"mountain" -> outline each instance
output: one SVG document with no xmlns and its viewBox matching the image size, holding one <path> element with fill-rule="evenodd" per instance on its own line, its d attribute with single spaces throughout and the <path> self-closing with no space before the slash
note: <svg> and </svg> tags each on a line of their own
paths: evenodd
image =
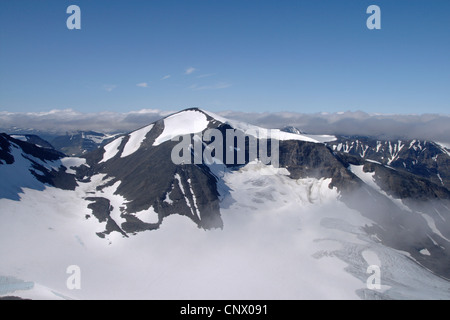
<svg viewBox="0 0 450 320">
<path fill-rule="evenodd" d="M 440 185 L 450 190 L 450 149 L 439 143 L 430 141 L 412 140 L 381 141 L 377 139 L 365 137 L 339 137 L 334 141 L 327 143 L 334 151 L 351 155 L 364 159 L 374 161 L 401 171 L 408 172 L 427 179 L 435 184 Z"/>
<path fill-rule="evenodd" d="M 5 134 L 0 135 L 0 171 L 2 178 L 0 201 L 1 236 L 0 253 L 5 257 L 0 264 L 0 276 L 38 284 L 67 297 L 74 293 L 66 290 L 61 271 L 74 262 L 87 271 L 89 280 L 88 289 L 78 292 L 78 298 L 118 297 L 161 298 L 358 298 L 373 299 L 450 298 L 450 224 L 450 192 L 448 188 L 448 150 L 436 143 L 419 141 L 397 142 L 345 137 L 309 135 L 298 132 L 265 129 L 227 119 L 199 109 L 187 109 L 117 138 L 79 158 L 67 158 L 59 152 L 13 138 Z M 380 266 L 382 288 L 375 290 L 367 288 L 367 268 L 372 265 Z M 17 290 L 0 290 L 0 295 L 33 297 Z M 113 277 L 115 281 L 112 288 L 109 279 Z M 55 276 L 41 268 L 54 271 Z"/>
<path fill-rule="evenodd" d="M 281 131 L 282 131 L 295 134 L 304 134 L 306 133 L 297 128 L 292 126 L 287 126 L 281 129 Z"/>
<path fill-rule="evenodd" d="M 70 175 L 66 167 L 74 163 L 80 163 L 81 159 L 68 158 L 63 154 L 51 148 L 45 148 L 35 144 L 14 138 L 5 134 L 0 134 L 0 171 L 2 179 L 0 183 L 0 198 L 4 198 L 16 200 L 20 200 L 19 194 L 26 188 L 40 190 L 44 190 L 47 185 L 66 190 L 74 190 L 77 184 L 74 175 Z M 31 137 L 26 140 L 40 143 L 39 139 Z"/>
<path fill-rule="evenodd" d="M 87 153 L 95 150 L 102 145 L 106 144 L 121 134 L 110 134 L 100 133 L 92 131 L 79 131 L 74 133 L 66 133 L 66 135 L 59 135 L 54 137 L 51 141 L 52 145 L 59 151 L 71 156 L 81 156 Z"/>
<path fill-rule="evenodd" d="M 37 135 L 26 134 L 24 135 L 11 135 L 11 137 L 17 140 L 19 140 L 31 143 L 43 148 L 50 149 L 54 149 L 54 147 L 47 141 L 43 139 Z"/>
<path fill-rule="evenodd" d="M 80 131 L 62 133 L 58 132 L 42 131 L 31 129 L 14 128 L 14 130 L 7 131 L 10 136 L 16 139 L 33 143 L 45 148 L 52 148 L 67 155 L 74 157 L 78 157 L 86 154 L 89 152 L 93 151 L 122 135 L 122 133 L 105 133 L 93 131 Z"/>
</svg>

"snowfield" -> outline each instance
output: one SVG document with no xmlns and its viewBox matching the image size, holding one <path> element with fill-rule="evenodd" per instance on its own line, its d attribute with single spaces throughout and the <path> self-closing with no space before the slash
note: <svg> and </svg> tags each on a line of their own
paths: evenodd
<svg viewBox="0 0 450 320">
<path fill-rule="evenodd" d="M 373 223 L 339 201 L 339 192 L 329 188 L 330 179 L 290 179 L 287 171 L 253 162 L 235 172 L 225 171 L 221 172 L 226 188 L 221 189 L 221 209 L 225 228 L 207 231 L 198 228 L 189 218 L 177 215 L 167 216 L 159 230 L 139 233 L 126 238 L 114 231 L 104 240 L 95 234 L 104 231 L 105 225 L 98 222 L 87 207 L 86 196 L 109 198 L 114 209 L 111 216 L 119 225 L 124 221 L 120 216 L 120 208 L 127 201 L 114 193 L 119 183 L 99 191 L 97 186 L 107 183 L 102 175 L 97 175 L 89 182 L 83 183 L 74 191 L 65 191 L 49 187 L 42 191 L 25 188 L 20 202 L 0 198 L 0 236 L 0 295 L 13 295 L 38 299 L 320 299 L 377 299 L 381 293 L 393 299 L 450 299 L 450 283 L 422 268 L 402 253 L 384 246 L 375 238 L 369 237 L 361 228 Z M 367 290 L 366 285 L 368 265 L 380 265 L 382 286 L 380 290 Z M 66 271 L 71 264 L 81 267 L 81 290 L 69 290 L 65 284 L 69 276 Z M 152 223 L 157 217 L 151 207 L 148 211 L 136 213 L 137 217 Z"/>
<path fill-rule="evenodd" d="M 164 119 L 164 129 L 160 136 L 157 138 L 153 144 L 153 146 L 157 146 L 161 144 L 166 141 L 170 140 L 175 137 L 193 133 L 197 133 L 201 132 L 206 129 L 208 125 L 208 121 L 206 117 L 202 112 L 196 111 L 185 111 L 184 112 L 175 114 Z"/>
</svg>

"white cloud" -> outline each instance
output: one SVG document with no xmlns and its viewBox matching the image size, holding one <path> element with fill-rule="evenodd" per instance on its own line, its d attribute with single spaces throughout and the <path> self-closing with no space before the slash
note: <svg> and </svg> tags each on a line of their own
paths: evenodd
<svg viewBox="0 0 450 320">
<path fill-rule="evenodd" d="M 158 120 L 172 113 L 171 111 L 165 111 L 149 109 L 124 113 L 110 112 L 88 113 L 81 113 L 67 108 L 67 110 L 55 110 L 48 112 L 15 113 L 11 112 L 0 112 L 0 132 L 5 132 L 10 133 L 17 132 L 15 128 L 19 128 L 20 132 L 24 133 L 40 131 L 57 134 L 64 134 L 67 132 L 74 132 L 80 130 L 86 131 L 91 130 L 102 132 L 129 132 Z"/>
<path fill-rule="evenodd" d="M 196 70 L 195 68 L 191 67 L 187 68 L 185 71 L 185 75 L 189 75 L 195 72 Z"/>
<path fill-rule="evenodd" d="M 144 88 L 147 88 L 148 87 L 148 83 L 144 82 L 142 83 L 138 83 L 136 86 Z"/>
<path fill-rule="evenodd" d="M 328 113 L 305 114 L 292 112 L 260 113 L 254 113 L 229 111 L 216 113 L 226 118 L 239 120 L 267 128 L 281 128 L 287 126 L 293 126 L 311 134 L 366 135 L 381 138 L 419 139 L 437 141 L 444 143 L 450 143 L 450 115 L 427 114 L 419 115 L 399 115 L 371 114 L 360 112 Z M 68 131 L 87 130 L 106 132 L 128 132 L 156 121 L 172 113 L 172 111 L 164 111 L 151 109 L 124 113 L 111 112 L 91 113 L 82 113 L 68 109 L 66 110 L 53 110 L 49 112 L 20 113 L 0 111 L 0 132 L 15 133 L 14 127 L 25 129 L 30 128 L 37 130 L 63 134 Z M 227 86 L 224 84 L 213 86 L 191 86 L 192 90 L 220 89 Z"/>
<path fill-rule="evenodd" d="M 259 113 L 231 112 L 223 112 L 218 114 L 232 119 L 236 119 L 253 124 L 268 128 L 281 128 L 287 126 L 294 126 L 305 132 L 312 134 L 360 135 L 376 137 L 383 139 L 417 139 L 438 141 L 444 139 L 444 142 L 450 141 L 450 115 L 427 114 L 417 115 L 371 114 L 359 111 L 355 112 L 323 113 L 305 114 L 293 112 Z"/>
<path fill-rule="evenodd" d="M 104 86 L 103 84 L 103 89 L 108 92 L 112 92 L 116 87 L 117 89 L 117 85 L 113 85 L 105 84 Z"/>
<path fill-rule="evenodd" d="M 166 80 L 172 77 L 171 76 L 169 73 L 169 75 L 165 75 L 164 78 L 163 76 L 161 80 Z"/>
</svg>

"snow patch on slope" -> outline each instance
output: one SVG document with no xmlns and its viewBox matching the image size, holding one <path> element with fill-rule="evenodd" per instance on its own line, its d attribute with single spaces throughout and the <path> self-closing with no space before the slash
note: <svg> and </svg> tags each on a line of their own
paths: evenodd
<svg viewBox="0 0 450 320">
<path fill-rule="evenodd" d="M 171 191 L 167 193 L 164 200 L 163 201 L 168 204 L 171 205 L 173 204 L 173 200 L 170 199 L 170 195 L 172 191 Z"/>
<path fill-rule="evenodd" d="M 121 158 L 124 158 L 132 154 L 138 150 L 146 138 L 147 134 L 151 131 L 154 125 L 153 124 L 138 130 L 134 132 L 129 135 L 129 139 L 126 145 L 125 146 L 121 156 Z"/>
<path fill-rule="evenodd" d="M 82 158 L 71 157 L 67 157 L 60 160 L 63 166 L 67 168 L 66 173 L 71 174 L 76 174 L 76 171 L 72 168 L 76 168 L 86 164 L 86 159 Z"/>
<path fill-rule="evenodd" d="M 438 142 L 435 143 L 441 148 L 441 150 L 449 156 L 450 156 L 450 144 Z"/>
<path fill-rule="evenodd" d="M 186 204 L 189 208 L 191 212 L 192 216 L 196 216 L 199 218 L 197 214 L 194 212 L 194 208 L 192 208 L 192 206 L 187 196 L 184 188 L 182 183 L 180 175 L 177 173 L 176 175 L 175 173 L 175 178 L 177 181 L 181 191 L 185 199 Z"/>
<path fill-rule="evenodd" d="M 440 237 L 445 240 L 449 242 L 450 242 L 450 240 L 445 237 L 438 229 L 436 226 L 435 222 L 433 218 L 427 214 L 421 213 L 422 216 L 426 221 L 431 230 Z"/>
<path fill-rule="evenodd" d="M 0 165 L 0 198 L 7 198 L 16 200 L 20 200 L 19 194 L 23 193 L 23 189 L 27 188 L 34 189 L 43 190 L 44 185 L 35 178 L 31 173 L 31 171 L 38 171 L 32 168 L 32 163 L 22 155 L 21 149 L 15 144 L 11 143 L 11 154 L 14 158 L 14 163 L 7 165 Z"/>
<path fill-rule="evenodd" d="M 195 194 L 192 188 L 191 179 L 187 179 L 187 180 L 192 196 L 194 207 L 198 217 L 200 218 L 200 212 L 197 203 L 197 199 Z"/>
<path fill-rule="evenodd" d="M 18 140 L 25 142 L 29 141 L 28 140 L 26 136 L 22 135 L 11 135 L 12 138 Z"/>
<path fill-rule="evenodd" d="M 145 223 L 153 224 L 157 224 L 159 222 L 159 218 L 157 213 L 154 211 L 153 207 L 150 207 L 148 210 L 144 210 L 136 213 L 134 215 L 140 220 Z"/>
<path fill-rule="evenodd" d="M 383 190 L 381 188 L 376 182 L 374 176 L 375 178 L 375 172 L 364 172 L 363 167 L 365 166 L 363 165 L 350 165 L 349 170 L 353 173 L 367 185 L 370 187 L 374 190 L 388 198 L 398 207 L 403 210 L 410 211 L 411 211 L 411 209 L 403 203 L 401 199 L 397 199 L 389 195 Z"/>
<path fill-rule="evenodd" d="M 122 217 L 122 213 L 126 206 L 127 200 L 122 196 L 116 193 L 117 190 L 121 183 L 120 181 L 115 182 L 112 186 L 104 187 L 112 178 L 106 179 L 105 180 L 106 174 L 98 174 L 90 178 L 92 179 L 90 182 L 84 183 L 79 182 L 79 187 L 76 188 L 76 192 L 83 198 L 87 197 L 100 198 L 104 198 L 109 200 L 110 204 L 113 209 L 110 213 L 110 218 L 120 227 L 122 223 L 126 222 L 126 219 Z M 110 241 L 116 238 L 122 237 L 119 233 L 113 232 L 105 238 Z M 106 227 L 106 223 L 101 226 Z M 105 231 L 104 229 L 99 232 Z"/>
<path fill-rule="evenodd" d="M 103 147 L 105 151 L 103 158 L 99 163 L 103 163 L 108 161 L 113 158 L 118 154 L 120 145 L 125 137 L 126 136 L 123 136 L 111 142 L 105 146 Z"/>
<path fill-rule="evenodd" d="M 372 188 L 378 191 L 382 191 L 380 187 L 377 185 L 374 178 L 375 172 L 364 172 L 363 167 L 365 166 L 363 165 L 350 165 L 350 171 L 353 173 L 366 184 Z"/>
<path fill-rule="evenodd" d="M 92 134 L 86 134 L 84 131 L 82 134 L 82 138 L 90 140 L 99 145 L 103 143 L 105 141 L 116 137 L 121 134 L 120 133 L 116 134 L 110 134 L 112 135 L 106 134 L 100 134 L 96 135 Z"/>
</svg>

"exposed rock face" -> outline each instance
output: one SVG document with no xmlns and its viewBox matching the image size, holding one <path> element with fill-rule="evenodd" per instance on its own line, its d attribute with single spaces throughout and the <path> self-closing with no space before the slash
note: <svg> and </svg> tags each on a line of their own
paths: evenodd
<svg viewBox="0 0 450 320">
<path fill-rule="evenodd" d="M 85 131 L 77 131 L 79 132 L 69 133 L 68 134 L 54 137 L 51 141 L 52 145 L 58 150 L 70 156 L 81 156 L 95 150 L 113 140 L 117 135 L 110 135 L 102 133 L 91 131 L 83 132 Z"/>
<path fill-rule="evenodd" d="M 383 141 L 371 138 L 363 137 L 340 137 L 335 141 L 327 143 L 332 149 L 338 153 L 343 153 L 378 162 L 382 164 L 387 165 L 400 171 L 405 171 L 427 179 L 435 184 L 443 186 L 450 190 L 450 151 L 437 143 L 429 141 L 411 140 L 404 141 L 400 140 L 390 141 Z"/>
</svg>

